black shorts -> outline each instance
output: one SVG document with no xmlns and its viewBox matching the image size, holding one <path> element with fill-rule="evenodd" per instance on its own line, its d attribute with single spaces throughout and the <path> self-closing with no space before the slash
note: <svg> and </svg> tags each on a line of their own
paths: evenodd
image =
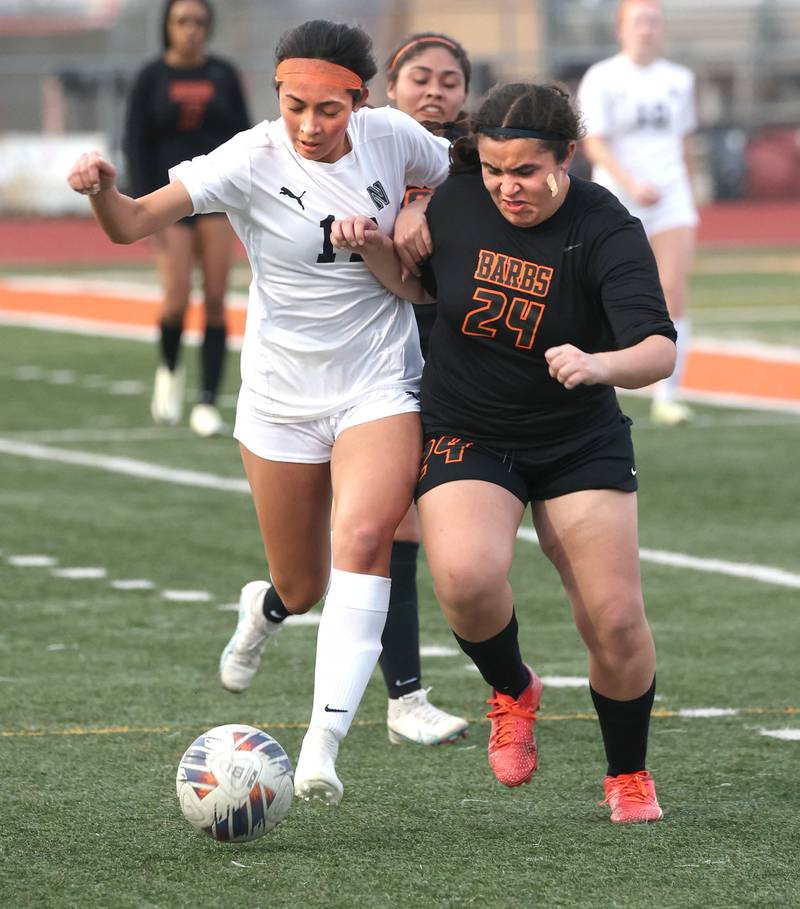
<svg viewBox="0 0 800 909">
<path fill-rule="evenodd" d="M 567 456 L 547 458 L 547 452 L 517 449 L 506 451 L 451 436 L 440 436 L 426 439 L 421 470 L 416 492 L 416 500 L 433 488 L 448 482 L 460 480 L 480 480 L 496 484 L 508 490 L 526 505 L 530 502 L 555 498 L 574 492 L 592 489 L 616 489 L 632 493 L 638 489 L 637 475 L 630 429 L 627 423 L 614 433 L 590 440 Z"/>
</svg>

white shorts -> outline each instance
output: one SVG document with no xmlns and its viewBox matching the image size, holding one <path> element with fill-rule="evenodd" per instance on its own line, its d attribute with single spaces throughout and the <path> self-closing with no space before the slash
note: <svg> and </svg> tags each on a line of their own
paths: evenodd
<svg viewBox="0 0 800 909">
<path fill-rule="evenodd" d="M 633 215 L 641 220 L 647 236 L 651 237 L 671 229 L 683 227 L 695 227 L 698 222 L 698 214 L 687 182 L 679 181 L 663 189 L 660 200 L 652 206 L 639 206 L 625 195 L 619 195 L 619 199 Z"/>
<path fill-rule="evenodd" d="M 251 394 L 243 387 L 239 392 L 233 436 L 249 451 L 263 459 L 284 462 L 316 464 L 330 462 L 333 443 L 345 429 L 364 423 L 409 412 L 418 413 L 420 408 L 417 396 L 402 388 L 390 387 L 367 393 L 354 404 L 329 416 L 295 423 L 282 423 L 269 421 L 254 407 Z"/>
</svg>

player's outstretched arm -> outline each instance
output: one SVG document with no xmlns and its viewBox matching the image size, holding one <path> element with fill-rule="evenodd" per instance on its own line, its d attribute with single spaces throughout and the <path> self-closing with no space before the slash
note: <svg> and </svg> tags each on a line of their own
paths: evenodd
<svg viewBox="0 0 800 909">
<path fill-rule="evenodd" d="M 193 206 L 190 196 L 182 183 L 176 181 L 139 199 L 134 199 L 119 192 L 116 186 L 116 169 L 96 152 L 82 154 L 70 171 L 67 179 L 70 186 L 76 192 L 89 196 L 96 219 L 113 242 L 125 244 L 130 243 L 154 233 L 184 217 L 192 214 Z"/>
<path fill-rule="evenodd" d="M 644 206 L 652 205 L 660 200 L 661 194 L 658 188 L 649 183 L 638 179 L 622 165 L 612 152 L 611 147 L 605 137 L 598 135 L 587 135 L 584 139 L 582 145 L 584 153 L 588 161 L 595 167 L 603 167 L 613 178 L 634 200 L 638 204 Z"/>
<path fill-rule="evenodd" d="M 390 291 L 399 297 L 415 304 L 432 303 L 432 299 L 423 290 L 419 279 L 413 276 L 403 279 L 401 262 L 396 252 L 393 241 L 369 218 L 364 216 L 355 216 L 348 218 L 334 221 L 331 227 L 331 243 L 335 248 L 355 250 L 361 255 L 373 275 Z"/>
<path fill-rule="evenodd" d="M 633 346 L 619 350 L 589 354 L 570 344 L 559 345 L 545 350 L 545 358 L 548 364 L 550 376 L 557 380 L 568 390 L 580 385 L 606 384 L 631 389 L 644 387 L 671 375 L 675 365 L 676 349 L 673 341 L 663 335 L 651 335 Z"/>
</svg>

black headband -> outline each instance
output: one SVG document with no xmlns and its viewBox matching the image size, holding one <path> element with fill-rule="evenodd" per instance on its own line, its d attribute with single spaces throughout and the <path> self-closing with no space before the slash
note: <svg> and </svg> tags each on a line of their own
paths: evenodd
<svg viewBox="0 0 800 909">
<path fill-rule="evenodd" d="M 479 133 L 493 138 L 497 137 L 502 138 L 527 138 L 538 139 L 546 141 L 571 141 L 565 137 L 556 135 L 552 133 L 541 130 L 501 127 L 480 127 L 478 130 Z"/>
</svg>

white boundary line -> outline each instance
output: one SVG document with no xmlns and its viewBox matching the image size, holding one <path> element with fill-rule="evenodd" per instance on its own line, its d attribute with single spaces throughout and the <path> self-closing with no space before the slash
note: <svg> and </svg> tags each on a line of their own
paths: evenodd
<svg viewBox="0 0 800 909">
<path fill-rule="evenodd" d="M 250 489 L 245 479 L 229 478 L 203 472 L 169 468 L 159 464 L 130 458 L 98 455 L 88 452 L 57 448 L 0 437 L 0 453 L 37 460 L 69 464 L 103 470 L 108 472 L 191 487 L 246 494 Z M 748 579 L 778 586 L 800 589 L 800 574 L 769 566 L 695 557 L 687 554 L 642 548 L 639 556 L 644 561 L 670 567 L 682 568 Z M 538 543 L 538 538 L 532 528 L 520 527 L 517 536 L 527 542 Z"/>
</svg>

